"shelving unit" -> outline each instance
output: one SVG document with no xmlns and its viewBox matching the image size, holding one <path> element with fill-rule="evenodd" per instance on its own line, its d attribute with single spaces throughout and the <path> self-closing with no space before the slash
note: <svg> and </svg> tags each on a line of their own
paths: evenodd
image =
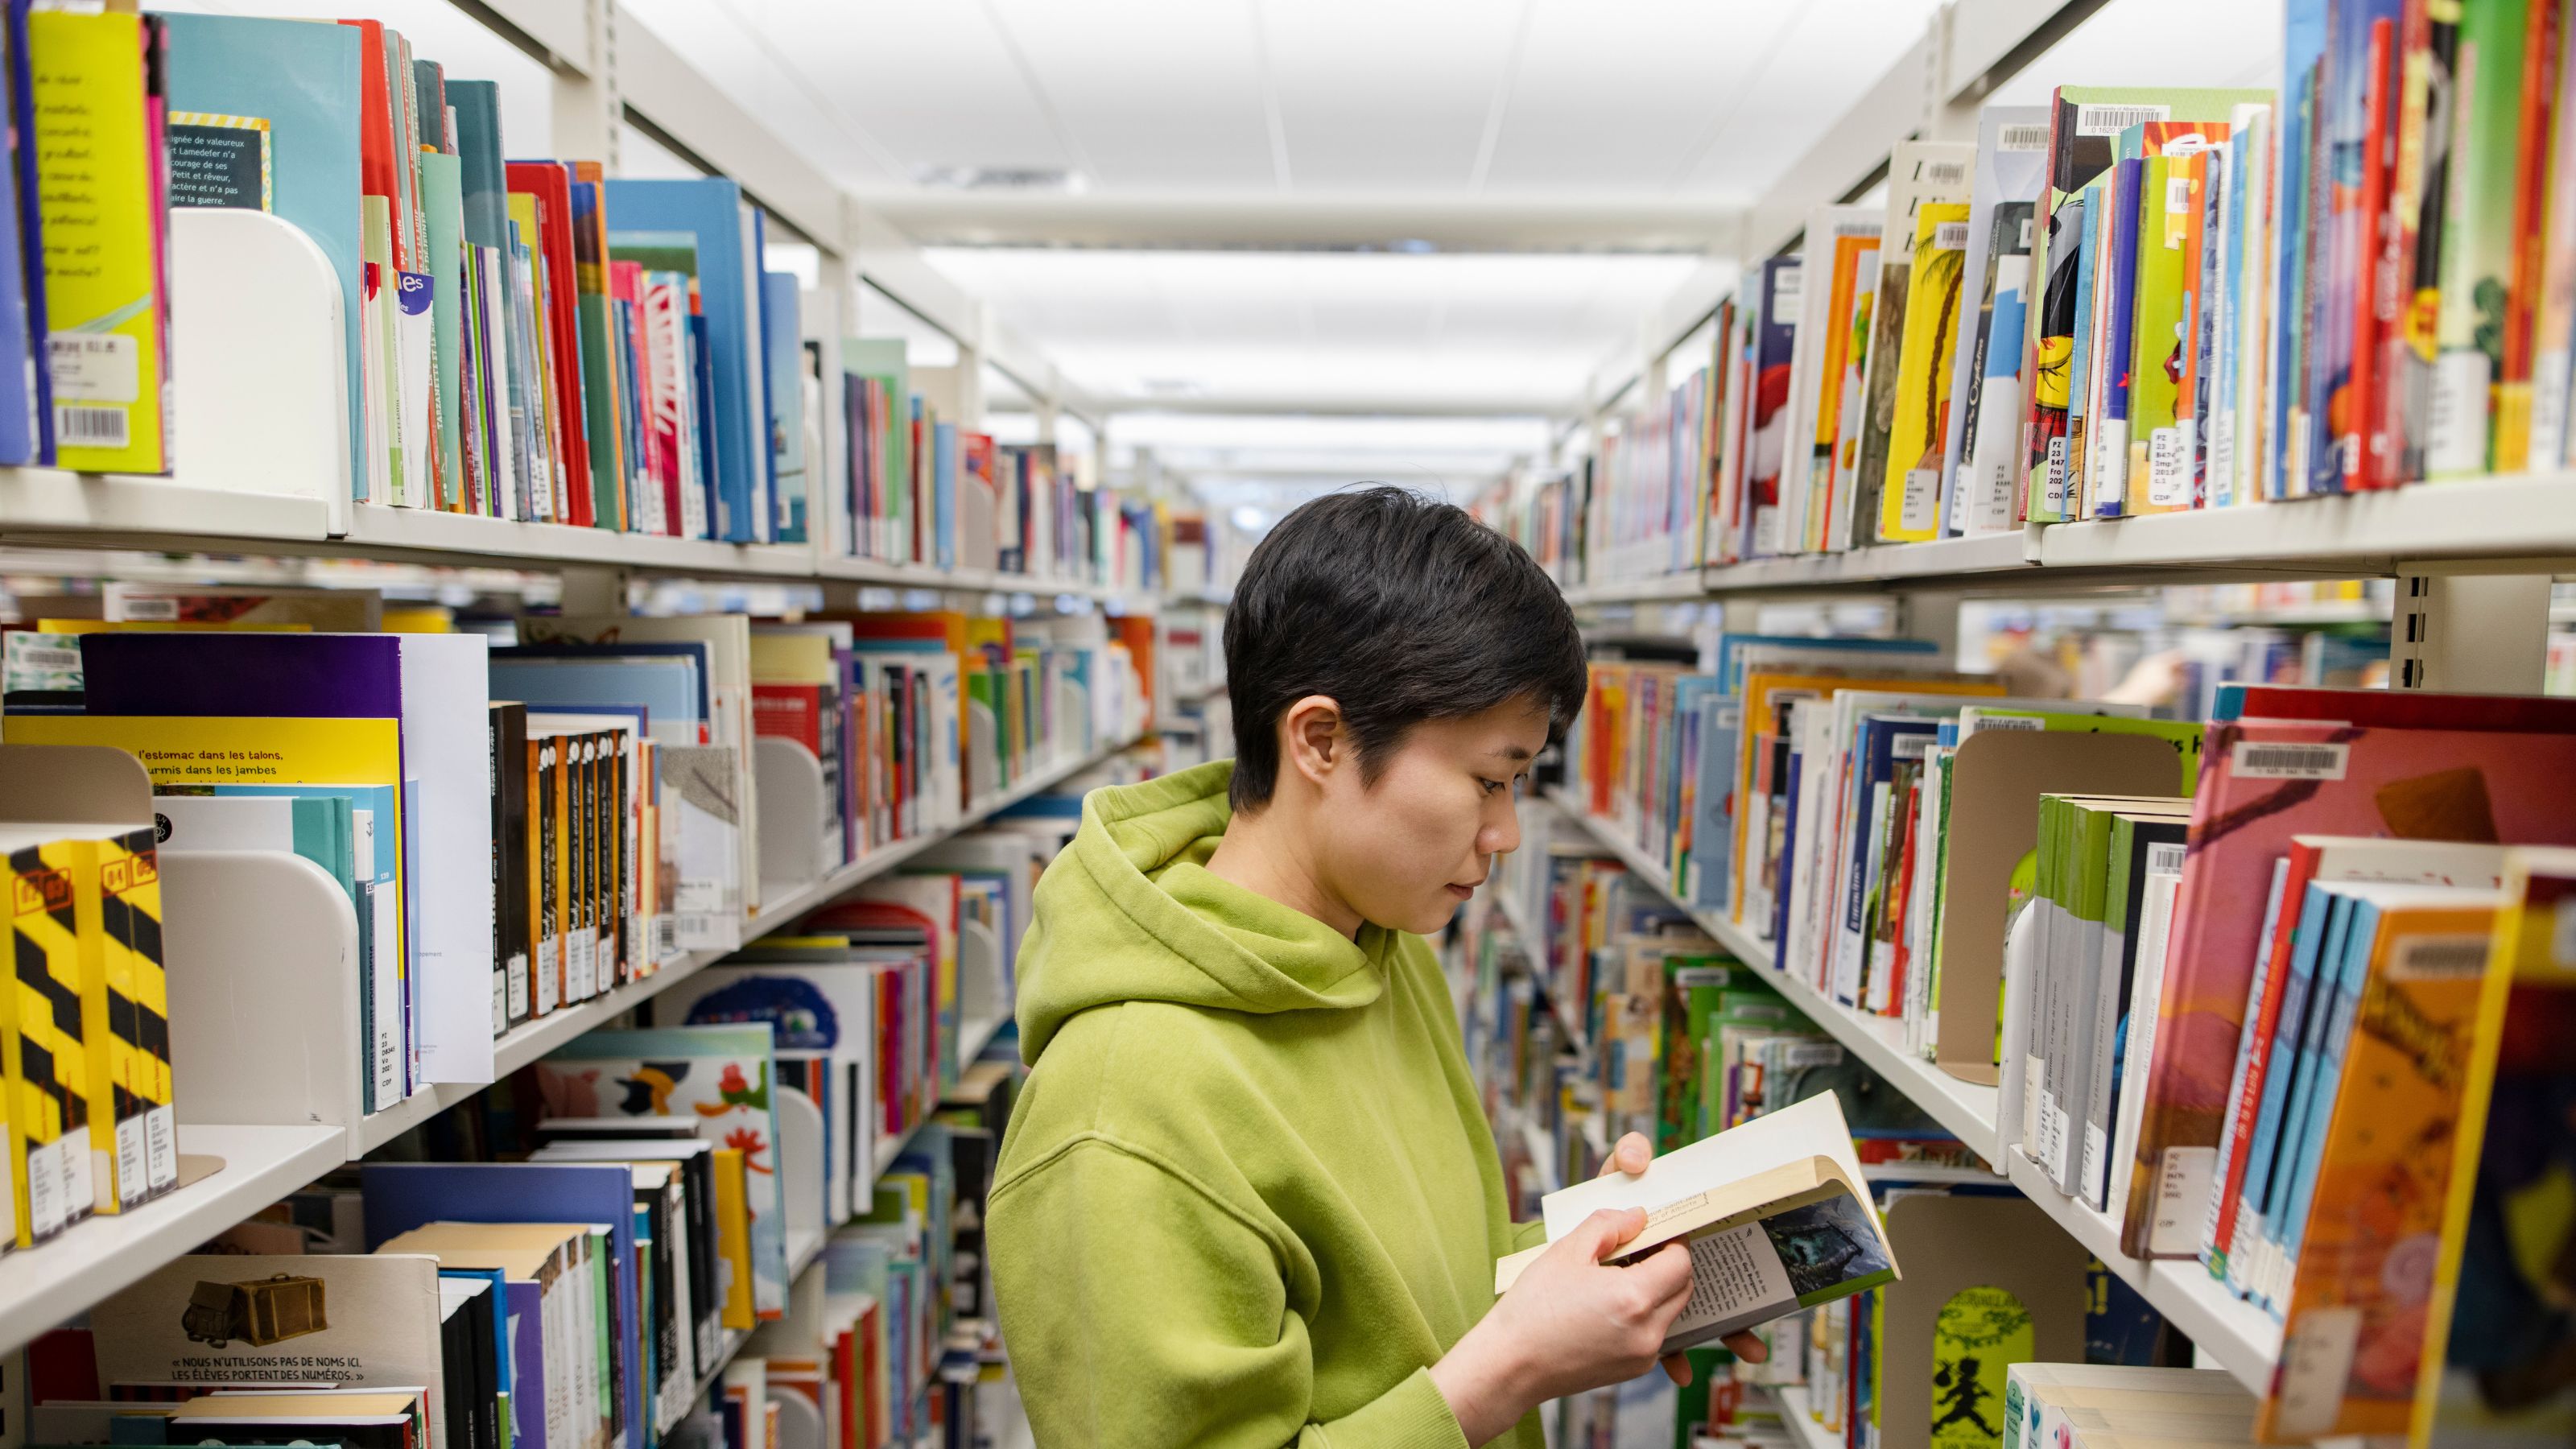
<svg viewBox="0 0 2576 1449">
<path fill-rule="evenodd" d="M 2101 589 L 2135 584 L 2248 581 L 2296 577 L 2346 578 L 2412 572 L 2539 573 L 2576 556 L 2576 473 L 2547 472 L 2415 485 L 2386 491 L 2111 520 L 2027 525 L 2019 531 L 1758 560 L 1678 574 L 1569 586 L 1565 597 L 1576 606 L 1843 591 L 1926 591 L 2018 595 Z"/>
<path fill-rule="evenodd" d="M 867 853 L 861 859 L 770 900 L 746 923 L 746 940 L 784 928 L 800 916 L 1015 804 L 1109 759 L 1136 743 L 1130 739 L 1046 769 L 973 809 L 949 826 Z M 626 983 L 601 996 L 526 1023 L 494 1042 L 496 1077 L 504 1078 L 594 1028 L 599 1028 L 726 955 L 726 950 L 693 952 L 666 963 L 653 974 Z M 484 1090 L 484 1084 L 434 1084 L 365 1120 L 360 1137 L 365 1150 L 372 1151 L 438 1113 Z"/>
<path fill-rule="evenodd" d="M 1663 871 L 1609 825 L 1582 812 L 1563 790 L 1552 790 L 1549 799 L 1609 852 L 1738 958 L 1769 973 L 1772 983 L 1803 1013 L 1961 1140 L 2018 1188 L 2199 1346 L 2211 1362 L 2226 1369 L 2258 1395 L 2266 1391 L 2281 1347 L 2281 1328 L 2260 1310 L 2231 1296 L 2193 1261 L 2138 1260 L 2119 1253 L 2119 1224 L 2060 1192 L 2026 1159 L 1997 1145 L 1998 1090 L 1960 1081 L 1903 1048 L 1900 1022 L 1866 1015 L 1832 1002 L 1793 973 L 1781 971 L 1770 947 L 1714 913 L 1690 909 L 1675 896 Z"/>
</svg>

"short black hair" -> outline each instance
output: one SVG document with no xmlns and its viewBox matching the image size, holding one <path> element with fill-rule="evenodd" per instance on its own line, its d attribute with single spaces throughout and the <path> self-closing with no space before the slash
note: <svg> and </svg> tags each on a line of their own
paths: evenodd
<svg viewBox="0 0 2576 1449">
<path fill-rule="evenodd" d="M 1229 795 L 1234 810 L 1253 811 L 1269 803 L 1281 764 L 1278 722 L 1297 699 L 1320 694 L 1338 702 L 1366 784 L 1374 783 L 1387 755 L 1413 726 L 1427 720 L 1470 716 L 1526 695 L 1548 710 L 1551 743 L 1560 738 L 1582 705 L 1588 685 L 1584 649 L 1576 623 L 1556 584 L 1519 545 L 1454 505 L 1394 486 L 1372 485 L 1319 497 L 1289 512 L 1251 553 L 1225 619 L 1224 647 L 1238 752 Z"/>
</svg>

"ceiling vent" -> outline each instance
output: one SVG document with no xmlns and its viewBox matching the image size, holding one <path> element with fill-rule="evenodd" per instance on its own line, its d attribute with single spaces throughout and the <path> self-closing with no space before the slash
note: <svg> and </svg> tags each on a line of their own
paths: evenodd
<svg viewBox="0 0 2576 1449">
<path fill-rule="evenodd" d="M 1087 180 L 1078 172 L 1063 167 L 1033 167 L 938 165 L 916 168 L 915 181 L 929 190 L 1077 194 L 1087 190 Z"/>
</svg>

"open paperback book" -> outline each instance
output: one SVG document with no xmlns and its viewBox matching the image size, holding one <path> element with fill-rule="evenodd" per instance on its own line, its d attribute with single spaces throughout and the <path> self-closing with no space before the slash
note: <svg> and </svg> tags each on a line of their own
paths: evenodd
<svg viewBox="0 0 2576 1449">
<path fill-rule="evenodd" d="M 1598 1209 L 1643 1208 L 1648 1224 L 1610 1262 L 1629 1263 L 1671 1241 L 1687 1241 L 1694 1265 L 1691 1299 L 1672 1325 L 1661 1352 L 1668 1354 L 1887 1283 L 1900 1276 L 1888 1239 L 1863 1177 L 1837 1096 L 1829 1091 L 1667 1154 L 1634 1177 L 1617 1174 L 1546 1195 L 1541 1201 L 1549 1243 L 1557 1242 Z M 1496 1292 L 1505 1292 L 1544 1250 L 1544 1245 L 1498 1260 Z"/>
</svg>

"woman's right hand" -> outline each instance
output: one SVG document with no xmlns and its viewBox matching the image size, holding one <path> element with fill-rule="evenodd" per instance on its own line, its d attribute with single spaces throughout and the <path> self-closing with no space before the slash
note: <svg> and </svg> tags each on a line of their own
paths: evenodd
<svg viewBox="0 0 2576 1449">
<path fill-rule="evenodd" d="M 1632 1379 L 1653 1368 L 1671 1324 L 1690 1298 L 1691 1266 L 1687 1246 L 1672 1242 L 1633 1264 L 1614 1266 L 1603 1263 L 1646 1226 L 1642 1209 L 1598 1210 L 1535 1259 L 1479 1323 L 1429 1371 L 1472 1446 L 1498 1438 L 1527 1411 L 1550 1399 Z"/>
</svg>

